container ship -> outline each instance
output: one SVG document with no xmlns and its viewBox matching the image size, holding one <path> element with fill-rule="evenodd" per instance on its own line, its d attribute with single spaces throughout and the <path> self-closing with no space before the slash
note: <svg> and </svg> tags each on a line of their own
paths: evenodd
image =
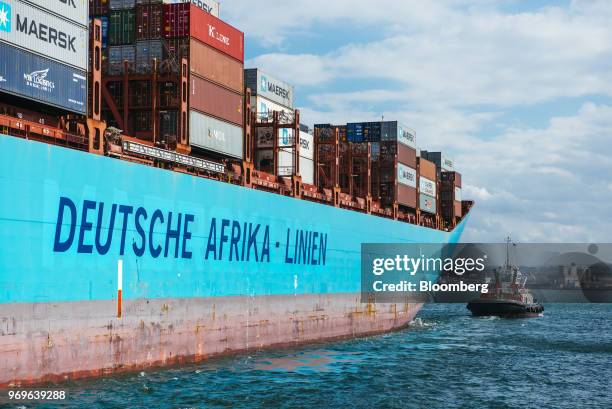
<svg viewBox="0 0 612 409">
<path fill-rule="evenodd" d="M 360 243 L 457 242 L 473 203 L 461 199 L 461 176 L 445 153 L 417 149 L 415 132 L 396 121 L 301 125 L 299 110 L 294 108 L 294 87 L 274 75 L 244 67 L 244 33 L 219 18 L 219 4 L 210 1 L 60 0 L 0 0 L 0 184 L 3 198 L 0 209 L 0 386 L 13 386 L 86 377 L 200 360 L 224 354 L 378 333 L 404 327 L 420 309 L 419 303 L 363 303 L 360 297 Z"/>
</svg>

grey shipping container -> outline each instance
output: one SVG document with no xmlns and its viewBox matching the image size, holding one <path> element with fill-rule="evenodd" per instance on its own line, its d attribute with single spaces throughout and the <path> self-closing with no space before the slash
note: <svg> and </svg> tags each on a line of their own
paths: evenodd
<svg viewBox="0 0 612 409">
<path fill-rule="evenodd" d="M 123 62 L 126 61 L 131 65 L 135 64 L 136 51 L 136 47 L 131 45 L 127 45 L 125 46 L 113 46 L 109 47 L 109 53 L 108 74 L 115 75 L 119 74 L 123 72 Z"/>
<path fill-rule="evenodd" d="M 125 9 L 129 9 L 134 8 L 136 3 L 135 0 L 109 0 L 109 5 L 110 9 L 114 10 Z"/>
<path fill-rule="evenodd" d="M 11 5 L 3 3 L 8 19 L 0 28 L 0 41 L 13 45 L 83 70 L 87 70 L 88 54 L 88 38 L 89 32 L 86 27 L 72 23 L 26 3 L 14 0 Z"/>
<path fill-rule="evenodd" d="M 252 95 L 258 95 L 266 98 L 278 104 L 289 108 L 293 108 L 293 99 L 294 87 L 286 82 L 277 79 L 263 72 L 259 69 L 254 68 L 252 69 L 245 69 L 244 72 L 245 86 L 251 89 Z"/>
<path fill-rule="evenodd" d="M 85 114 L 87 110 L 87 86 L 86 73 L 49 59 L 16 48 L 4 43 L 0 43 L 0 91 L 20 96 L 78 113 Z"/>
<path fill-rule="evenodd" d="M 419 207 L 421 211 L 432 214 L 436 214 L 436 200 L 434 197 L 424 194 L 420 194 L 419 197 Z"/>
<path fill-rule="evenodd" d="M 155 59 L 159 62 L 162 62 L 164 51 L 162 40 L 144 40 L 136 42 L 136 64 L 135 71 L 142 73 L 151 72 L 153 67 L 153 63 Z"/>
<path fill-rule="evenodd" d="M 237 158 L 242 158 L 243 154 L 243 128 L 217 119 L 203 114 L 196 111 L 190 110 L 189 136 L 191 145 Z"/>
<path fill-rule="evenodd" d="M 85 27 L 87 27 L 88 22 L 89 2 L 88 0 L 57 0 L 53 1 L 47 0 L 27 0 L 30 2 L 52 13 L 57 14 L 62 17 Z"/>
</svg>

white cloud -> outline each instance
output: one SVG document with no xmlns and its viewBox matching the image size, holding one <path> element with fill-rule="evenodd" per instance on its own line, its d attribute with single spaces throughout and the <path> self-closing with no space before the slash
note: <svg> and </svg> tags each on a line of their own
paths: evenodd
<svg viewBox="0 0 612 409">
<path fill-rule="evenodd" d="M 612 1 L 573 0 L 568 7 L 544 7 L 517 13 L 502 12 L 502 8 L 518 4 L 513 2 L 452 0 L 435 2 L 384 0 L 380 2 L 339 0 L 332 2 L 296 0 L 289 6 L 277 0 L 259 1 L 256 8 L 237 1 L 227 5 L 226 10 L 236 24 L 265 46 L 274 46 L 275 51 L 258 56 L 246 64 L 258 66 L 296 85 L 296 95 L 302 95 L 300 107 L 304 123 L 337 123 L 384 118 L 403 121 L 417 130 L 418 143 L 426 149 L 450 151 L 464 176 L 464 198 L 471 197 L 477 200 L 465 238 L 472 241 L 498 241 L 510 233 L 519 241 L 609 241 L 612 224 L 609 214 L 612 197 L 612 143 L 612 105 L 585 103 L 576 113 L 549 117 L 546 126 L 534 127 L 521 115 L 511 118 L 509 124 L 494 121 L 519 107 L 523 113 L 538 103 L 547 102 L 551 111 L 570 97 L 585 101 L 612 96 Z M 284 52 L 294 36 L 321 42 L 326 29 L 331 32 L 340 25 L 349 26 L 360 36 L 332 39 L 337 48 L 325 48 L 322 53 L 294 54 Z M 355 85 L 348 91 L 341 91 L 333 85 L 341 80 L 345 87 L 348 79 Z M 485 126 L 490 135 L 480 136 Z"/>
</svg>

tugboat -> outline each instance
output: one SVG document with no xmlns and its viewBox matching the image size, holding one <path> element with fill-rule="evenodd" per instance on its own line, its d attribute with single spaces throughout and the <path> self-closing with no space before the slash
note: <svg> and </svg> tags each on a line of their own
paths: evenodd
<svg viewBox="0 0 612 409">
<path fill-rule="evenodd" d="M 501 271 L 495 270 L 495 286 L 487 292 L 483 294 L 478 298 L 471 301 L 466 305 L 474 316 L 496 316 L 504 318 L 522 318 L 537 317 L 542 315 L 544 310 L 543 305 L 535 300 L 532 294 L 526 289 L 525 284 L 528 278 L 523 279 L 518 267 L 510 264 L 509 249 L 510 245 L 514 245 L 508 236 L 506 243 L 506 262 Z M 502 274 L 511 276 L 510 283 L 503 283 L 501 278 Z"/>
</svg>

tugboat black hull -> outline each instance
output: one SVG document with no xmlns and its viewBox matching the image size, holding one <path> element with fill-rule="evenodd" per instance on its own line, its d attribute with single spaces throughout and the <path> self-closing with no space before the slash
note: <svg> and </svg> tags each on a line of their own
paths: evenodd
<svg viewBox="0 0 612 409">
<path fill-rule="evenodd" d="M 496 316 L 506 318 L 524 318 L 537 317 L 543 314 L 544 309 L 542 305 L 537 303 L 531 304 L 527 304 L 512 300 L 486 300 L 478 299 L 468 303 L 467 307 L 474 316 Z"/>
</svg>

